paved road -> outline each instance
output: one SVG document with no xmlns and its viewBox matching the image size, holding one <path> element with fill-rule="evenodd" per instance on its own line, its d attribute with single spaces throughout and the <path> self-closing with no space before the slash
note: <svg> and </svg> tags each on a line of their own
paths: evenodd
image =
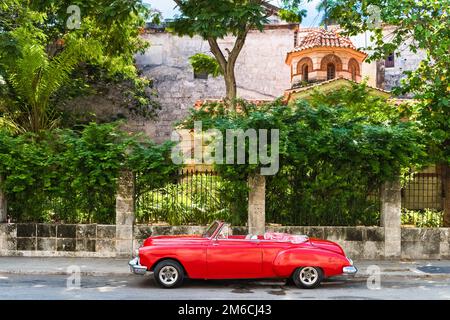
<svg viewBox="0 0 450 320">
<path fill-rule="evenodd" d="M 86 299 L 123 300 L 136 299 L 140 300 L 177 299 L 203 300 L 208 299 L 231 299 L 235 300 L 284 299 L 302 300 L 319 299 L 443 299 L 450 299 L 450 277 L 434 277 L 429 279 L 422 277 L 402 277 L 398 276 L 382 278 L 380 290 L 368 290 L 367 281 L 363 279 L 337 279 L 326 282 L 320 288 L 313 290 L 302 290 L 292 286 L 286 286 L 283 282 L 260 281 L 189 281 L 181 288 L 173 290 L 165 290 L 157 287 L 150 276 L 141 277 L 137 276 L 121 276 L 117 275 L 105 276 L 82 276 L 80 289 L 67 290 L 67 276 L 59 275 L 32 275 L 0 274 L 0 300 L 22 299 L 47 300 L 61 299 L 65 300 L 78 299 Z"/>
</svg>

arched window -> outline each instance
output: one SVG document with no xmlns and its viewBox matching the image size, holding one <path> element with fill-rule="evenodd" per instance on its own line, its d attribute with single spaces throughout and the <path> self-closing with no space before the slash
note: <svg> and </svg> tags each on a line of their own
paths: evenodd
<svg viewBox="0 0 450 320">
<path fill-rule="evenodd" d="M 309 79 L 309 69 L 307 64 L 306 63 L 303 67 L 303 73 L 302 71 L 303 75 L 302 80 L 304 81 L 308 81 Z"/>
<path fill-rule="evenodd" d="M 358 80 L 356 78 L 356 68 L 352 66 L 350 70 L 352 79 L 354 81 Z"/>
<path fill-rule="evenodd" d="M 327 80 L 331 80 L 336 78 L 336 68 L 335 64 L 331 63 L 328 63 L 327 66 Z"/>
<path fill-rule="evenodd" d="M 304 58 L 302 58 L 297 64 L 297 74 L 303 75 L 304 70 L 305 72 L 305 67 L 307 67 L 306 71 L 313 71 L 313 63 L 311 59 L 312 58 L 306 57 Z M 302 78 L 303 80 L 303 77 Z"/>
<path fill-rule="evenodd" d="M 357 76 L 360 76 L 360 67 L 358 62 L 353 58 L 349 61 L 348 69 L 351 76 L 351 78 L 353 81 L 357 81 Z"/>
</svg>

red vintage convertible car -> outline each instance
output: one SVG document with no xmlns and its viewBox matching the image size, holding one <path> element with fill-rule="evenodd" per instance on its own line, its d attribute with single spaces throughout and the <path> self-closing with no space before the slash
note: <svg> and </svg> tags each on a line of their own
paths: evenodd
<svg viewBox="0 0 450 320">
<path fill-rule="evenodd" d="M 180 286 L 185 278 L 198 279 L 244 279 L 291 278 L 296 285 L 301 288 L 317 288 L 324 278 L 345 274 L 355 274 L 357 271 L 351 259 L 347 258 L 343 250 L 339 245 L 329 241 L 314 239 L 303 236 L 275 233 L 267 233 L 263 235 L 234 236 L 229 234 L 229 225 L 223 222 L 215 221 L 202 236 L 161 236 L 151 237 L 145 240 L 143 245 L 138 251 L 137 257 L 129 262 L 132 273 L 142 275 L 149 271 L 154 273 L 155 280 L 162 288 L 174 288 Z"/>
</svg>

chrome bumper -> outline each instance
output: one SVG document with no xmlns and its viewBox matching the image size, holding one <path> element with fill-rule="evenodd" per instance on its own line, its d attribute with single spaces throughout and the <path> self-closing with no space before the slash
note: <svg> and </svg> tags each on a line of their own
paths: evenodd
<svg viewBox="0 0 450 320">
<path fill-rule="evenodd" d="M 348 275 L 355 275 L 358 271 L 356 267 L 354 266 L 346 266 L 348 267 L 343 267 L 343 274 Z"/>
<path fill-rule="evenodd" d="M 130 271 L 135 274 L 140 275 L 145 275 L 147 271 L 147 267 L 140 265 L 140 262 L 138 257 L 136 257 L 128 263 L 130 267 Z"/>
</svg>

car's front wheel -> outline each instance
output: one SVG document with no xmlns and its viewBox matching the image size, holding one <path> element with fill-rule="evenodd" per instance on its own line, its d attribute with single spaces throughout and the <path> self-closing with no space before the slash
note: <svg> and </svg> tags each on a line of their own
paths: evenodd
<svg viewBox="0 0 450 320">
<path fill-rule="evenodd" d="M 183 283 L 184 277 L 184 272 L 183 268 L 177 261 L 171 260 L 166 260 L 159 262 L 156 266 L 154 270 L 154 277 L 159 286 L 163 288 L 174 288 L 178 287 Z"/>
<path fill-rule="evenodd" d="M 314 267 L 301 267 L 296 270 L 293 275 L 292 279 L 297 287 L 305 289 L 310 289 L 317 288 L 321 283 L 323 279 L 323 272 L 320 268 Z"/>
</svg>

